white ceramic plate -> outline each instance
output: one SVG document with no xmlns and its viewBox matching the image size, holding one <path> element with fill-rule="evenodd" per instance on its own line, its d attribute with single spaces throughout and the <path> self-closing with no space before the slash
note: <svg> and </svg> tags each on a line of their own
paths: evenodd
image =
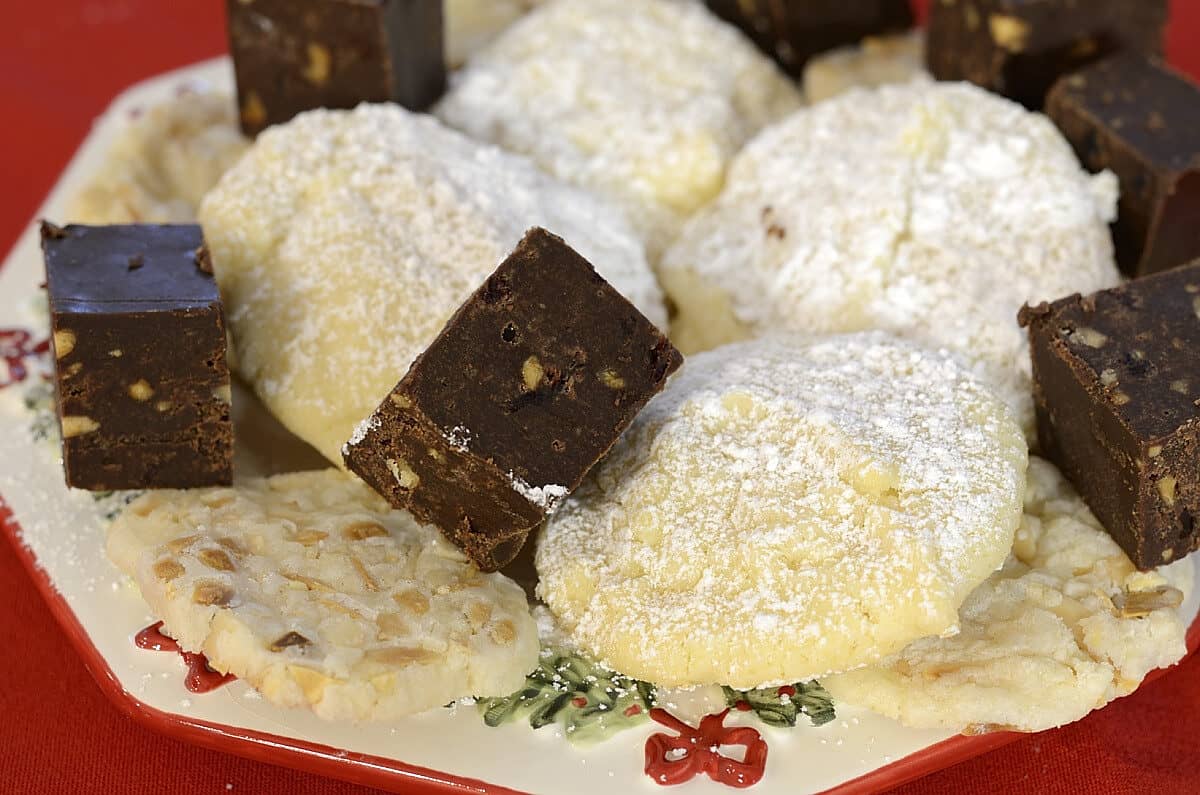
<svg viewBox="0 0 1200 795">
<path fill-rule="evenodd" d="M 0 385 L 17 379 L 23 366 L 28 371 L 25 382 L 0 386 L 0 519 L 24 558 L 44 596 L 99 683 L 118 706 L 158 730 L 209 747 L 397 791 L 460 792 L 660 792 L 643 770 L 647 738 L 672 731 L 648 721 L 584 751 L 568 743 L 556 724 L 535 732 L 523 721 L 490 729 L 471 706 L 439 710 L 386 726 L 321 722 L 309 712 L 272 707 L 239 681 L 201 696 L 184 689 L 183 664 L 176 655 L 139 650 L 132 642 L 133 634 L 154 621 L 136 589 L 105 559 L 101 517 L 113 504 L 65 487 L 54 445 L 34 440 L 22 394 L 41 378 L 36 345 L 46 338 L 46 321 L 37 310 L 43 273 L 36 231 L 32 224 L 0 269 Z M 727 724 L 753 726 L 764 738 L 770 751 L 758 793 L 867 792 L 893 786 L 1011 741 L 1019 735 L 998 734 L 967 738 L 945 731 L 916 731 L 870 713 L 838 703 L 836 720 L 816 728 L 802 718 L 795 729 L 765 727 L 751 712 L 731 712 Z M 152 79 L 125 92 L 99 121 L 40 212 L 43 217 L 63 221 L 65 200 L 96 167 L 135 108 L 167 100 L 185 83 L 229 91 L 232 78 L 228 60 L 219 59 Z M 321 460 L 276 425 L 244 390 L 235 396 L 239 435 L 239 475 L 318 466 Z M 727 792 L 723 786 L 700 775 L 681 788 L 689 794 Z M 693 724 L 706 709 L 677 703 L 671 711 Z M 1197 614 L 1198 599 L 1196 593 L 1181 609 L 1190 621 Z M 1200 638 L 1197 621 L 1190 636 L 1192 649 Z"/>
</svg>

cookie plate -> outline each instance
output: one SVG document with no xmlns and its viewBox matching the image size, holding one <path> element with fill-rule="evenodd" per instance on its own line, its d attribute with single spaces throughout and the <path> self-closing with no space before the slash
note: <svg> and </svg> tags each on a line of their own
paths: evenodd
<svg viewBox="0 0 1200 795">
<path fill-rule="evenodd" d="M 555 723 L 535 733 L 524 721 L 489 728 L 473 706 L 457 706 L 385 725 L 327 724 L 306 711 L 275 708 L 239 681 L 201 696 L 184 688 L 184 665 L 177 656 L 136 648 L 133 635 L 154 621 L 135 589 L 104 557 L 103 516 L 119 507 L 121 495 L 102 498 L 65 488 L 53 443 L 42 438 L 34 405 L 45 366 L 45 321 L 41 295 L 42 267 L 36 232 L 32 223 L 0 269 L 0 523 L 64 631 L 107 696 L 123 711 L 146 726 L 197 745 L 398 792 L 461 793 L 552 792 L 568 788 L 577 793 L 662 791 L 643 770 L 648 738 L 665 728 L 649 720 L 584 750 L 569 744 Z M 906 729 L 894 721 L 839 703 L 836 720 L 819 727 L 769 728 L 746 712 L 731 712 L 726 724 L 751 726 L 761 732 L 769 750 L 764 777 L 753 791 L 864 793 L 892 787 L 1020 738 L 1004 732 L 966 738 L 948 731 Z M 187 85 L 231 92 L 232 72 L 224 57 L 158 77 L 125 91 L 101 118 L 42 207 L 40 216 L 62 220 L 66 200 L 100 164 L 115 136 L 139 108 L 169 99 Z M 241 475 L 322 467 L 322 459 L 280 428 L 244 390 L 235 395 L 235 421 L 239 426 L 238 466 Z M 1200 646 L 1199 588 L 1180 609 L 1190 623 L 1189 650 Z M 700 775 L 681 787 L 686 793 L 727 792 L 726 788 Z M 678 715 L 695 726 L 695 716 Z"/>
</svg>

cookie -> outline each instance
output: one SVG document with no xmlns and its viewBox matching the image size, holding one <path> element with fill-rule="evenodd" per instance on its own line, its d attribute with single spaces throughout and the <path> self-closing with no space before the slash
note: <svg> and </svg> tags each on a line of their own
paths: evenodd
<svg viewBox="0 0 1200 795">
<path fill-rule="evenodd" d="M 131 503 L 110 527 L 106 549 L 113 562 L 136 581 L 152 610 L 184 650 L 205 653 L 212 668 L 244 679 L 277 706 L 309 706 L 318 716 L 332 720 L 387 720 L 430 709 L 467 696 L 504 696 L 519 688 L 538 661 L 537 631 L 522 588 L 499 574 L 482 574 L 433 529 L 417 525 L 408 514 L 394 510 L 359 481 L 332 469 L 243 482 L 234 488 L 152 492 Z"/>
<path fill-rule="evenodd" d="M 652 261 L 670 241 L 682 220 L 719 193 L 727 162 L 756 130 L 800 107 L 800 94 L 793 84 L 737 30 L 719 21 L 699 3 L 666 0 L 560 0 L 533 10 L 470 60 L 435 111 L 440 118 L 471 135 L 532 157 L 542 168 L 569 183 L 583 186 L 619 204 L 648 242 Z"/>
<path fill-rule="evenodd" d="M 890 84 L 932 80 L 924 66 L 924 38 L 921 31 L 915 30 L 906 33 L 867 37 L 860 44 L 835 49 L 815 56 L 806 63 L 803 74 L 803 85 L 806 99 L 811 103 L 821 102 L 855 88 L 869 88 Z"/>
<path fill-rule="evenodd" d="M 341 448 L 364 418 L 371 414 L 461 304 L 532 226 L 542 226 L 561 236 L 655 324 L 666 323 L 662 298 L 635 234 L 617 209 L 548 177 L 524 159 L 468 139 L 431 119 L 388 105 L 364 105 L 352 111 L 313 111 L 263 133 L 248 153 L 205 198 L 200 213 L 233 336 L 236 366 L 267 406 L 292 431 L 342 467 Z"/>
<path fill-rule="evenodd" d="M 170 99 L 147 108 L 129 120 L 115 138 L 100 167 L 91 174 L 81 190 L 69 200 L 66 221 L 95 224 L 122 223 L 194 223 L 200 200 L 249 147 L 249 141 L 239 132 L 235 102 L 229 94 L 199 87 L 189 87 Z"/>
<path fill-rule="evenodd" d="M 824 333 L 883 328 L 934 348 L 944 346 L 970 357 L 975 370 L 1014 407 L 1027 434 L 1033 430 L 1029 354 L 1015 315 L 1024 303 L 1103 288 L 1118 282 L 1108 224 L 1115 214 L 1116 183 L 1111 174 L 1088 176 L 1049 119 L 966 84 L 915 83 L 850 92 L 817 104 L 760 134 L 734 161 L 722 196 L 690 221 L 661 263 L 660 277 L 679 311 L 671 337 L 685 354 L 779 328 Z"/>
<path fill-rule="evenodd" d="M 445 7 L 446 41 L 446 56 L 450 67 L 459 67 L 474 53 L 483 47 L 527 11 L 540 4 L 545 0 L 447 0 Z"/>
<path fill-rule="evenodd" d="M 1004 404 L 946 353 L 931 353 L 879 332 L 811 340 L 781 336 L 732 345 L 693 357 L 640 416 L 583 485 L 546 524 L 536 552 L 540 595 L 578 645 L 617 671 L 666 687 L 721 684 L 742 688 L 799 681 L 873 662 L 921 637 L 953 629 L 962 600 L 1005 560 L 1020 517 L 1027 453 L 1023 436 Z"/>
<path fill-rule="evenodd" d="M 1140 574 L 1057 470 L 1046 461 L 1034 457 L 1030 463 L 1025 512 L 1009 562 L 971 595 L 962 607 L 958 635 L 921 639 L 879 665 L 821 679 L 836 700 L 872 709 L 912 727 L 963 729 L 974 732 L 997 730 L 1038 731 L 1074 721 L 1114 699 L 1134 691 L 1149 671 L 1176 663 L 1186 652 L 1186 624 L 1177 609 L 1193 587 L 1194 567 L 1189 560 Z"/>
</svg>

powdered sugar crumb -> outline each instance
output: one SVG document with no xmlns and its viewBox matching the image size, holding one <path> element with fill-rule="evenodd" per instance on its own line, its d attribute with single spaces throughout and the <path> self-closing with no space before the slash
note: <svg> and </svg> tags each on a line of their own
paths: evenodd
<svg viewBox="0 0 1200 795">
<path fill-rule="evenodd" d="M 458 425 L 445 432 L 443 436 L 451 447 L 460 452 L 467 452 L 473 436 L 472 431 L 468 428 L 464 426 Z"/>
<path fill-rule="evenodd" d="M 510 470 L 508 476 L 513 489 L 531 502 L 538 506 L 548 515 L 554 511 L 568 492 L 566 487 L 556 484 L 551 484 L 538 487 L 533 487 Z"/>
</svg>

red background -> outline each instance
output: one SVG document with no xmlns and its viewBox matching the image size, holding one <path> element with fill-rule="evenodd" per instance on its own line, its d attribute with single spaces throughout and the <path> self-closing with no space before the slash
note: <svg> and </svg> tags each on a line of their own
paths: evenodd
<svg viewBox="0 0 1200 795">
<path fill-rule="evenodd" d="M 54 632 L 55 625 L 9 545 L 0 541 L 0 793 L 272 793 L 346 795 L 371 790 L 191 747 L 141 728 L 108 704 L 70 647 Z M 218 54 L 225 49 L 222 4 L 217 0 L 64 0 L 53 3 L 6 0 L 3 17 L 6 40 L 0 51 L 0 141 L 0 246 L 6 248 L 23 230 L 94 119 L 123 87 L 153 74 Z M 1200 792 L 1200 655 L 1195 655 L 1170 674 L 1084 720 L 1060 730 L 1038 734 L 895 791 L 906 793 L 1017 792 L 1024 793 L 1152 793 L 1190 795 Z M 1174 0 L 1169 52 L 1176 65 L 1200 76 L 1200 1 Z"/>
</svg>

